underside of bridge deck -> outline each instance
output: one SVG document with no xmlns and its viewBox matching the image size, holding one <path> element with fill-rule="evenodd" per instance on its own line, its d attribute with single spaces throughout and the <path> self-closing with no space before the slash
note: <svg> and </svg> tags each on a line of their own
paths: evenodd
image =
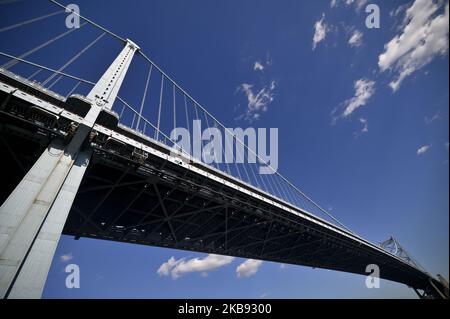
<svg viewBox="0 0 450 319">
<path fill-rule="evenodd" d="M 372 249 L 330 229 L 263 201 L 154 155 L 142 157 L 131 146 L 114 143 L 100 133 L 86 146 L 93 149 L 93 156 L 78 192 L 62 233 L 76 237 L 86 237 L 243 257 L 343 271 L 366 275 L 366 265 L 378 264 L 382 278 L 404 283 L 414 288 L 427 289 L 429 276 L 385 253 Z M 41 120 L 38 125 L 22 114 L 13 114 L 7 109 L 0 111 L 0 140 L 3 160 L 0 199 L 2 203 L 53 138 L 65 138 L 46 130 L 45 120 Z M 8 103 L 15 103 L 14 99 Z"/>
<path fill-rule="evenodd" d="M 148 165 L 142 165 L 112 153 L 97 149 L 75 201 L 64 230 L 66 234 L 110 240 L 221 254 L 338 270 L 366 275 L 366 265 L 375 264 L 380 266 L 383 278 L 399 281 L 412 286 L 419 285 L 414 269 L 409 271 L 386 256 L 369 251 L 362 246 L 354 245 L 345 238 L 290 213 L 244 196 L 238 192 L 175 166 L 156 158 L 150 160 Z"/>
</svg>

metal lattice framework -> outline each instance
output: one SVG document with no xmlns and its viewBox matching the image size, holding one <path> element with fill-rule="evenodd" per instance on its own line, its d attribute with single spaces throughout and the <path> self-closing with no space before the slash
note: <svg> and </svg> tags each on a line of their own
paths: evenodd
<svg viewBox="0 0 450 319">
<path fill-rule="evenodd" d="M 245 143 L 242 136 L 238 136 L 222 123 L 165 72 L 141 49 L 136 52 L 148 68 L 141 102 L 139 107 L 134 107 L 123 98 L 119 96 L 113 108 L 119 117 L 120 123 L 139 133 L 152 138 L 171 147 L 180 149 L 176 141 L 171 138 L 170 133 L 173 128 L 180 126 L 189 129 L 193 120 L 201 120 L 203 129 L 212 128 L 219 130 L 224 138 L 228 137 L 237 145 L 235 150 L 226 143 L 222 147 L 222 152 L 235 152 L 235 156 L 247 159 L 246 163 L 206 163 L 203 157 L 195 159 L 219 171 L 259 189 L 267 194 L 278 198 L 348 230 L 347 226 L 313 200 L 270 165 L 251 147 Z M 121 44 L 126 43 L 127 40 L 87 18 L 74 12 L 84 21 L 78 29 L 67 30 L 55 36 L 22 54 L 15 56 L 4 52 L 0 52 L 2 56 L 12 60 L 2 65 L 3 73 L 20 63 L 30 65 L 37 69 L 25 78 L 46 90 L 51 90 L 63 77 L 73 80 L 74 84 L 66 96 L 68 97 L 79 89 L 80 84 L 94 86 L 95 82 L 63 72 L 67 67 L 73 64 L 106 34 Z M 101 31 L 100 35 L 87 45 L 60 67 L 53 69 L 26 59 L 33 54 L 46 48 L 56 41 L 60 41 L 74 32 L 80 32 L 85 25 L 89 25 Z M 56 13 L 30 19 L 28 23 L 18 23 L 3 29 L 9 31 L 27 24 L 51 17 Z M 157 109 L 157 115 L 152 122 L 144 115 L 144 110 L 150 108 Z M 273 171 L 272 174 L 258 174 L 258 168 L 261 163 Z M 159 95 L 154 104 L 147 97 L 149 91 Z M 41 81 L 35 80 L 44 71 L 52 73 Z M 189 158 L 193 158 L 192 153 L 182 148 L 181 152 Z M 53 0 L 49 1 L 66 10 L 65 6 Z M 256 158 L 256 163 L 250 163 L 249 158 Z M 56 81 L 50 81 L 56 77 Z"/>
<path fill-rule="evenodd" d="M 418 268 L 425 270 L 400 244 L 394 236 L 390 236 L 388 239 L 380 243 L 380 247 L 384 249 L 394 255 L 397 256 L 402 259 Z"/>
<path fill-rule="evenodd" d="M 263 159 L 236 134 L 223 124 L 147 56 L 140 47 L 83 16 L 79 15 L 84 22 L 78 29 L 65 30 L 24 53 L 16 55 L 0 52 L 8 60 L 0 69 L 0 143 L 7 151 L 11 169 L 6 173 L 2 196 L 6 197 L 35 162 L 39 154 L 59 143 L 71 156 L 66 162 L 79 170 L 73 176 L 68 173 L 76 191 L 69 194 L 72 202 L 59 203 L 68 211 L 60 232 L 77 237 L 88 237 L 258 259 L 365 274 L 366 266 L 372 264 L 380 265 L 382 278 L 401 282 L 424 292 L 418 296 L 436 296 L 441 284 L 422 269 L 393 237 L 377 246 L 358 236 L 294 185 Z M 201 120 L 209 128 L 215 128 L 236 143 L 236 155 L 247 159 L 254 157 L 256 162 L 234 163 L 208 162 L 181 148 L 169 133 L 178 126 L 189 128 L 193 120 Z M 105 34 L 121 44 L 121 52 L 97 83 L 65 72 L 105 39 Z M 52 68 L 30 60 L 33 54 L 59 42 L 87 25 L 101 32 L 61 65 Z M 117 94 L 135 52 L 146 69 L 139 107 L 135 107 Z M 0 28 L 0 33 L 9 31 L 56 16 L 61 10 Z M 13 71 L 22 65 L 32 67 L 31 75 L 19 75 Z M 273 170 L 272 174 L 259 174 L 257 164 L 263 164 Z M 13 291 L 13 281 L 5 295 L 21 296 L 20 288 Z M 9 212 L 1 205 L 0 218 Z M 60 8 L 68 9 L 56 1 L 49 0 Z M 81 95 L 83 85 L 89 93 Z M 221 145 L 224 152 L 230 145 Z M 66 79 L 71 85 L 61 85 Z M 84 155 L 81 162 L 78 153 Z"/>
</svg>

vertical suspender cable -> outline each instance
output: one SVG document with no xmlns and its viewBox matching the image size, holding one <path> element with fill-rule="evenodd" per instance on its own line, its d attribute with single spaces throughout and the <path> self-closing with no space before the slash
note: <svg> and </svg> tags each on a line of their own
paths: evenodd
<svg viewBox="0 0 450 319">
<path fill-rule="evenodd" d="M 22 59 L 16 56 L 11 55 L 0 51 L 0 55 L 12 59 L 16 60 L 19 62 L 27 64 L 50 72 L 55 72 L 64 76 L 65 77 L 73 79 L 94 86 L 95 84 L 94 82 L 86 80 L 76 76 L 55 70 L 39 64 Z"/>
<path fill-rule="evenodd" d="M 186 119 L 187 129 L 189 133 L 190 131 L 189 119 L 187 106 L 186 95 L 184 95 L 184 101 L 185 109 Z"/>
<path fill-rule="evenodd" d="M 120 120 L 122 118 L 124 110 L 125 110 L 125 104 L 123 104 L 122 107 L 122 109 L 119 116 Z"/>
<path fill-rule="evenodd" d="M 158 116 L 157 125 L 157 129 L 155 133 L 155 139 L 158 140 L 159 138 L 160 124 L 160 120 L 162 103 L 163 93 L 164 79 L 164 75 L 161 75 L 161 81 L 160 94 L 159 105 Z"/>
<path fill-rule="evenodd" d="M 332 219 L 350 233 L 354 233 L 352 231 L 337 219 L 309 197 L 282 175 L 270 166 L 269 166 L 274 172 L 276 174 L 297 192 L 303 196 L 306 199 L 313 205 Z M 212 115 L 202 106 L 193 98 L 181 87 L 174 81 L 159 67 L 147 56 L 141 51 L 139 51 L 142 57 L 150 63 L 154 65 L 166 78 L 177 86 L 179 90 L 185 94 L 200 108 L 214 119 L 218 120 Z M 246 144 L 244 142 L 236 138 L 236 141 L 242 145 Z M 247 149 L 258 157 L 255 151 L 247 147 Z M 226 130 L 228 130 L 223 124 L 219 122 L 222 127 Z M 268 164 L 263 161 L 263 163 Z"/>
<path fill-rule="evenodd" d="M 138 130 L 140 122 L 140 120 L 142 116 L 143 109 L 145 102 L 146 97 L 150 79 L 153 67 L 153 65 L 150 65 L 150 68 L 147 77 L 144 91 L 142 99 L 140 108 L 139 115 L 136 126 L 136 130 Z"/>
<path fill-rule="evenodd" d="M 57 79 L 50 85 L 46 88 L 49 89 L 51 89 L 55 84 L 59 82 L 63 76 L 61 75 L 59 75 Z"/>
<path fill-rule="evenodd" d="M 70 96 L 78 87 L 81 83 L 81 81 L 78 81 L 76 85 L 70 90 L 66 97 L 66 98 Z"/>
<path fill-rule="evenodd" d="M 43 70 L 41 69 L 39 69 L 33 73 L 28 77 L 27 76 L 27 80 L 31 80 L 33 78 Z"/>
<path fill-rule="evenodd" d="M 293 190 L 301 195 L 313 205 L 317 207 L 321 211 L 325 213 L 345 229 L 351 233 L 354 233 L 333 216 L 324 209 L 305 194 L 282 175 L 276 171 L 272 168 L 274 172 L 278 176 L 290 186 Z M 163 77 L 165 77 L 177 87 L 184 94 L 204 111 L 214 119 L 217 119 L 212 115 L 202 106 L 194 99 L 182 88 L 172 80 L 169 76 L 141 51 L 138 52 L 144 57 L 143 58 L 156 67 L 158 71 L 160 71 Z M 87 22 L 100 29 L 104 31 L 123 42 L 126 42 L 126 40 L 117 35 L 101 26 L 86 18 L 75 12 L 72 12 Z M 48 0 L 64 9 L 68 9 L 63 5 L 54 0 Z M 247 147 L 249 151 L 256 155 L 255 151 Z M 236 138 L 236 141 L 244 145 L 243 142 Z M 218 122 L 225 130 L 229 130 L 224 127 L 222 123 Z M 156 135 L 159 136 L 159 126 Z M 158 117 L 158 123 L 159 121 L 159 115 Z"/>
<path fill-rule="evenodd" d="M 74 62 L 84 53 L 88 50 L 102 38 L 106 33 L 103 32 L 102 34 L 95 39 L 85 47 L 62 66 L 56 71 L 60 71 L 59 72 L 63 71 Z M 43 87 L 44 86 L 54 78 L 57 74 L 58 73 L 53 73 L 52 75 L 48 77 L 45 81 L 42 82 Z"/>
<path fill-rule="evenodd" d="M 176 127 L 176 96 L 175 85 L 173 85 L 173 126 L 174 124 L 173 129 L 177 128 Z"/>
<path fill-rule="evenodd" d="M 217 169 L 220 170 L 219 166 L 217 162 L 217 155 L 215 151 L 215 147 L 214 150 L 214 163 Z M 208 129 L 210 128 L 208 119 L 206 114 L 204 111 L 204 115 Z M 203 144 L 202 147 L 203 149 Z"/>
<path fill-rule="evenodd" d="M 133 114 L 133 119 L 130 127 L 133 127 L 134 125 L 134 124 L 136 117 L 136 113 Z"/>
</svg>

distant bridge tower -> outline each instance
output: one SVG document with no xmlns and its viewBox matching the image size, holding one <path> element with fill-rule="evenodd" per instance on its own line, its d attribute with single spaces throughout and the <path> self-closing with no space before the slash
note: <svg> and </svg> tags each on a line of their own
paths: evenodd
<svg viewBox="0 0 450 319">
<path fill-rule="evenodd" d="M 110 111 L 134 55 L 140 48 L 131 41 L 127 40 L 126 45 L 114 61 L 89 93 L 86 98 L 74 95 L 67 100 L 76 108 L 84 108 L 87 112 L 82 122 L 76 127 L 71 139 L 66 143 L 58 139 L 54 139 L 0 208 L 0 298 L 40 298 L 51 263 L 56 248 L 68 215 L 89 162 L 92 151 L 82 149 L 83 144 L 100 116 L 110 121 L 118 121 Z"/>
<path fill-rule="evenodd" d="M 414 267 L 419 268 L 426 272 L 426 271 L 399 243 L 396 238 L 391 235 L 388 239 L 380 243 L 380 247 L 386 250 L 392 254 L 399 257 L 403 259 L 407 262 L 413 265 Z M 438 274 L 437 276 L 442 286 L 441 288 L 437 287 L 433 281 L 429 280 L 429 285 L 422 293 L 415 289 L 414 289 L 418 296 L 425 299 L 429 298 L 434 297 L 436 293 L 445 299 L 449 299 L 449 288 L 448 283 L 443 276 Z"/>
<path fill-rule="evenodd" d="M 425 270 L 398 242 L 395 237 L 391 236 L 388 239 L 380 243 L 380 247 L 381 247 L 386 250 L 392 254 L 397 256 L 403 259 L 417 268 L 420 268 L 425 271 Z"/>
</svg>

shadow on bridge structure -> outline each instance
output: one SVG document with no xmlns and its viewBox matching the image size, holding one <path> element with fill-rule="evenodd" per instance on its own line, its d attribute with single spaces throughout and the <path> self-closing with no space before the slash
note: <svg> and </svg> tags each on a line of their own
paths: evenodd
<svg viewBox="0 0 450 319">
<path fill-rule="evenodd" d="M 3 152 L 0 218 L 0 296 L 4 298 L 40 298 L 55 250 L 61 234 L 164 247 L 257 259 L 336 270 L 365 275 L 367 265 L 379 266 L 381 278 L 403 283 L 414 289 L 420 298 L 448 298 L 448 285 L 443 278 L 430 275 L 392 238 L 380 245 L 369 242 L 350 230 L 273 168 L 244 142 L 245 137 L 226 127 L 149 58 L 139 46 L 80 15 L 82 24 L 77 28 L 55 32 L 56 28 L 47 30 L 50 38 L 22 54 L 0 53 L 5 62 L 0 69 L 0 142 Z M 229 163 L 209 162 L 178 145 L 178 141 L 170 132 L 177 127 L 191 128 L 194 119 L 228 138 L 229 143 L 221 144 L 222 149 L 245 159 L 244 163 Z M 58 10 L 1 28 L 0 35 L 6 42 L 10 32 L 34 26 L 62 15 L 67 10 L 63 5 L 51 0 Z M 69 48 L 76 49 L 74 37 L 86 29 L 93 38 L 69 58 L 63 53 L 57 55 L 62 61 L 39 62 L 38 56 L 45 61 L 45 49 L 64 52 Z M 91 81 L 67 72 L 89 52 L 93 53 L 84 66 L 99 80 Z M 143 90 L 137 101 L 135 91 L 126 90 L 124 79 L 131 69 L 144 77 L 138 82 Z M 273 170 L 269 174 L 260 174 L 258 167 L 262 163 Z M 136 101 L 130 102 L 118 93 L 129 94 Z M 102 41 L 109 50 L 98 49 L 96 44 Z M 106 52 L 116 55 L 108 61 Z M 61 63 L 51 68 L 50 63 Z"/>
</svg>

